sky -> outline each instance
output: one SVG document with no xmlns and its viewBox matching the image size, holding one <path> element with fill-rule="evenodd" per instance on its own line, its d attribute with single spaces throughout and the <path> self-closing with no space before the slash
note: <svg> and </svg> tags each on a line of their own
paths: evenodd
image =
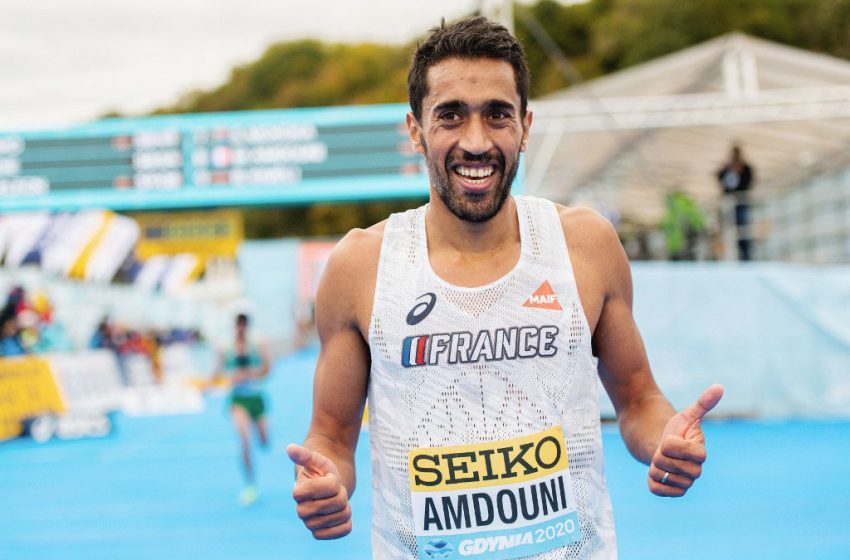
<svg viewBox="0 0 850 560">
<path fill-rule="evenodd" d="M 155 108 L 172 104 L 182 93 L 201 88 L 209 88 L 225 81 L 234 66 L 255 60 L 271 43 L 309 37 L 334 42 L 369 42 L 400 44 L 421 35 L 444 17 L 451 20 L 477 9 L 481 0 L 57 0 L 0 0 L 0 131 L 54 128 L 88 121 L 112 110 L 127 114 L 143 114 Z"/>
</svg>

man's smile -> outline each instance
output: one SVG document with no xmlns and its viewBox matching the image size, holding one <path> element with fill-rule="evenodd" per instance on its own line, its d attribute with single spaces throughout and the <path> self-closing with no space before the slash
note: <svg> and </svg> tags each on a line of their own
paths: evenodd
<svg viewBox="0 0 850 560">
<path fill-rule="evenodd" d="M 491 161 L 469 161 L 467 157 L 462 160 L 455 160 L 450 162 L 447 167 L 450 172 L 455 178 L 457 183 L 466 191 L 471 191 L 477 193 L 482 193 L 497 184 L 501 175 L 502 167 L 498 162 L 488 158 Z"/>
</svg>

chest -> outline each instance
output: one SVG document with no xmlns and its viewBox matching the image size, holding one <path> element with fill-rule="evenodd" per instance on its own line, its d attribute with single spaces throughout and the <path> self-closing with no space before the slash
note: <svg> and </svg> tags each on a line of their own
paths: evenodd
<svg viewBox="0 0 850 560">
<path fill-rule="evenodd" d="M 513 270 L 520 258 L 521 250 L 519 239 L 517 242 L 500 250 L 479 254 L 462 254 L 451 250 L 437 251 L 430 251 L 429 256 L 430 265 L 435 275 L 449 284 L 462 287 L 468 287 L 472 288 L 493 283 L 509 274 Z"/>
</svg>

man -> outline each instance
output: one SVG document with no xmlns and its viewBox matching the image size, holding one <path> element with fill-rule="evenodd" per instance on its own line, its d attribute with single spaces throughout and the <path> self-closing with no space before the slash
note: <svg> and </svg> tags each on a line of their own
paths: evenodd
<svg viewBox="0 0 850 560">
<path fill-rule="evenodd" d="M 698 477 L 706 454 L 699 420 L 722 397 L 719 385 L 708 389 L 692 407 L 677 415 L 655 385 L 631 310 L 631 282 L 627 260 L 612 226 L 590 210 L 565 208 L 540 199 L 510 196 L 510 189 L 533 117 L 527 110 L 528 72 L 521 47 L 504 28 L 479 17 L 437 28 L 417 50 L 408 78 L 411 108 L 407 121 L 413 146 L 425 156 L 430 178 L 430 203 L 364 230 L 351 231 L 334 250 L 319 289 L 316 310 L 321 347 L 315 376 L 313 419 L 304 446 L 292 445 L 287 450 L 296 467 L 295 497 L 298 515 L 317 539 L 339 538 L 352 530 L 348 498 L 355 487 L 354 452 L 367 392 L 373 467 L 373 553 L 376 558 L 432 558 L 458 556 L 485 558 L 611 558 L 617 555 L 612 516 L 603 471 L 596 377 L 598 373 L 617 410 L 623 438 L 634 456 L 648 465 L 648 489 L 661 496 L 682 496 Z"/>
<path fill-rule="evenodd" d="M 241 313 L 236 316 L 233 345 L 221 353 L 219 360 L 218 375 L 227 377 L 231 386 L 231 392 L 229 400 L 231 416 L 236 427 L 240 442 L 245 485 L 239 496 L 240 503 L 247 506 L 255 502 L 258 496 L 256 488 L 250 441 L 252 426 L 256 431 L 262 447 L 268 447 L 268 430 L 266 416 L 266 406 L 263 388 L 263 383 L 269 372 L 269 358 L 265 347 L 248 334 L 249 320 L 247 314 Z"/>
<path fill-rule="evenodd" d="M 717 177 L 724 195 L 732 198 L 735 209 L 735 225 L 739 256 L 740 261 L 751 261 L 752 235 L 748 228 L 749 224 L 750 191 L 754 176 L 752 167 L 743 159 L 740 146 L 733 145 L 729 161 L 722 166 L 717 172 Z"/>
</svg>

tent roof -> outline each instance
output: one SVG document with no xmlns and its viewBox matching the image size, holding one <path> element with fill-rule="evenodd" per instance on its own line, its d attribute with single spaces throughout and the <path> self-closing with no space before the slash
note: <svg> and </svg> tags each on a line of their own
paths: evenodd
<svg viewBox="0 0 850 560">
<path fill-rule="evenodd" d="M 646 224 L 657 223 L 663 213 L 665 193 L 680 189 L 695 199 L 712 216 L 722 195 L 715 176 L 733 144 L 739 144 L 757 174 L 754 193 L 757 197 L 777 196 L 841 156 L 843 160 L 850 146 L 850 62 L 758 39 L 733 32 L 656 60 L 578 85 L 529 103 L 534 117 L 527 161 L 527 191 L 565 203 L 591 205 L 607 214 Z"/>
</svg>

